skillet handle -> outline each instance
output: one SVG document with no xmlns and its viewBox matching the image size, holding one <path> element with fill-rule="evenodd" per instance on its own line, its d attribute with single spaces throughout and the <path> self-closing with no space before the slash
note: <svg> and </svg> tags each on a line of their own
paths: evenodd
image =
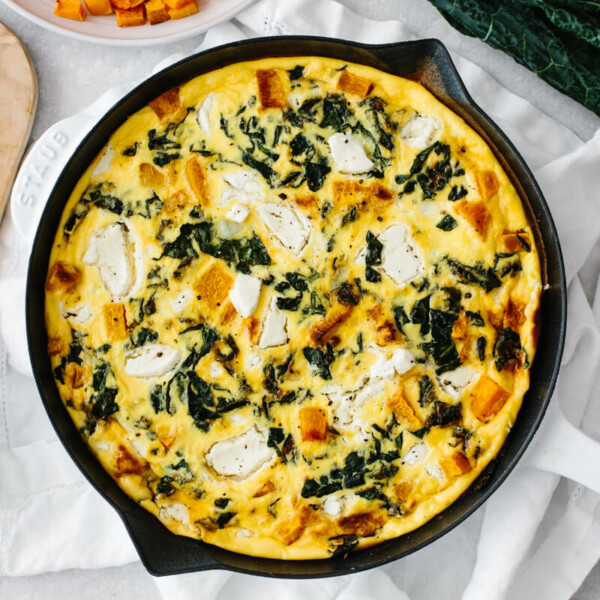
<svg viewBox="0 0 600 600">
<path fill-rule="evenodd" d="M 556 402 L 552 402 L 548 410 L 547 417 L 541 427 L 538 442 L 529 454 L 524 464 L 563 476 L 583 485 L 600 494 L 600 443 L 585 434 L 569 422 L 565 417 Z"/>
</svg>

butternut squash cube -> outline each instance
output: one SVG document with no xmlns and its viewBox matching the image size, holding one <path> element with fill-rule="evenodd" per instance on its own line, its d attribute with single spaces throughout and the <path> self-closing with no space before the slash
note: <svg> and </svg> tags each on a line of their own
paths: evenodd
<svg viewBox="0 0 600 600">
<path fill-rule="evenodd" d="M 164 4 L 169 8 L 174 9 L 179 9 L 183 6 L 189 2 L 189 0 L 164 0 Z"/>
<path fill-rule="evenodd" d="M 118 27 L 127 27 L 140 26 L 145 24 L 145 17 L 143 4 L 126 10 L 115 9 Z"/>
<path fill-rule="evenodd" d="M 206 180 L 203 166 L 198 157 L 194 156 L 187 161 L 185 171 L 186 180 L 196 199 L 202 206 L 208 206 L 209 202 L 209 198 L 207 192 Z"/>
<path fill-rule="evenodd" d="M 258 85 L 258 91 L 261 108 L 282 108 L 287 106 L 287 101 L 284 86 L 278 73 L 275 69 L 270 69 L 266 70 L 257 70 L 256 74 Z"/>
<path fill-rule="evenodd" d="M 531 240 L 528 232 L 503 232 L 501 238 L 502 248 L 504 252 L 511 253 L 523 251 L 523 250 L 528 251 L 531 247 Z"/>
<path fill-rule="evenodd" d="M 116 341 L 121 340 L 127 337 L 127 326 L 125 306 L 123 303 L 111 303 L 104 305 L 103 310 L 107 337 L 111 341 Z"/>
<path fill-rule="evenodd" d="M 145 5 L 147 18 L 150 25 L 155 25 L 163 22 L 170 19 L 169 13 L 167 8 L 165 4 L 162 0 L 148 0 Z"/>
<path fill-rule="evenodd" d="M 178 19 L 187 17 L 197 13 L 198 12 L 198 8 L 195 0 L 189 0 L 178 8 L 167 8 L 170 19 Z"/>
<path fill-rule="evenodd" d="M 395 495 L 398 501 L 403 503 L 406 502 L 411 492 L 414 484 L 410 481 L 404 481 L 394 486 Z"/>
<path fill-rule="evenodd" d="M 300 425 L 302 440 L 305 441 L 321 441 L 326 439 L 327 435 L 328 423 L 327 416 L 323 410 L 317 407 L 304 407 L 300 409 Z"/>
<path fill-rule="evenodd" d="M 223 267 L 218 264 L 214 264 L 201 274 L 194 286 L 195 291 L 200 295 L 200 299 L 206 303 L 211 309 L 215 309 L 222 305 L 227 299 L 231 288 L 233 285 L 233 277 Z"/>
<path fill-rule="evenodd" d="M 407 425 L 410 429 L 415 430 L 422 428 L 422 422 L 411 405 L 400 390 L 396 395 L 388 399 L 388 406 L 392 411 L 399 422 Z"/>
<path fill-rule="evenodd" d="M 148 103 L 159 119 L 171 118 L 178 113 L 179 113 L 182 107 L 182 101 L 179 92 L 179 88 L 175 88 L 168 91 Z"/>
<path fill-rule="evenodd" d="M 81 280 L 81 273 L 78 267 L 58 260 L 52 267 L 45 287 L 47 291 L 70 292 L 78 285 Z"/>
<path fill-rule="evenodd" d="M 486 422 L 492 419 L 502 408 L 510 395 L 507 391 L 502 388 L 498 383 L 486 375 L 482 375 L 473 388 L 471 392 L 471 409 L 476 417 L 482 422 Z"/>
<path fill-rule="evenodd" d="M 352 306 L 338 304 L 333 306 L 329 313 L 320 321 L 311 326 L 309 333 L 311 339 L 314 343 L 321 344 L 325 344 L 330 340 L 338 326 L 346 320 L 352 311 Z"/>
<path fill-rule="evenodd" d="M 64 347 L 62 338 L 58 337 L 50 337 L 48 340 L 47 351 L 50 356 L 60 354 L 63 350 Z"/>
<path fill-rule="evenodd" d="M 83 21 L 86 19 L 86 13 L 80 0 L 60 0 L 55 4 L 54 14 L 57 16 L 74 20 Z"/>
<path fill-rule="evenodd" d="M 110 0 L 85 0 L 85 4 L 89 13 L 95 16 L 102 16 L 112 14 L 113 10 Z"/>
<path fill-rule="evenodd" d="M 182 190 L 178 190 L 169 196 L 164 200 L 163 207 L 166 213 L 174 213 L 183 209 L 192 203 L 189 196 L 186 192 Z"/>
<path fill-rule="evenodd" d="M 472 202 L 468 201 L 463 201 L 455 205 L 456 212 L 468 222 L 484 240 L 487 236 L 488 230 L 492 219 L 491 214 L 485 205 L 485 203 L 481 201 L 476 201 Z"/>
<path fill-rule="evenodd" d="M 356 75 L 350 72 L 346 68 L 341 74 L 338 80 L 337 88 L 341 90 L 364 98 L 368 96 L 374 87 L 372 82 L 365 78 Z"/>
<path fill-rule="evenodd" d="M 313 515 L 314 511 L 306 506 L 304 506 L 290 514 L 288 518 L 276 529 L 275 533 L 282 541 L 285 545 L 290 545 L 297 541 L 302 535 L 308 524 L 314 519 Z"/>
<path fill-rule="evenodd" d="M 139 166 L 139 175 L 140 183 L 144 186 L 152 189 L 156 189 L 165 185 L 165 177 L 158 169 L 151 164 L 147 163 L 141 163 Z"/>
<path fill-rule="evenodd" d="M 488 170 L 484 171 L 476 172 L 476 179 L 481 196 L 486 202 L 495 196 L 499 188 L 498 180 L 496 175 L 493 171 Z"/>
<path fill-rule="evenodd" d="M 439 459 L 440 466 L 448 479 L 457 477 L 470 471 L 472 467 L 467 457 L 461 452 L 456 451 L 452 455 L 443 457 Z"/>
<path fill-rule="evenodd" d="M 66 365 L 64 372 L 64 380 L 67 385 L 73 389 L 78 389 L 84 386 L 87 378 L 87 370 L 83 367 L 71 362 Z"/>
<path fill-rule="evenodd" d="M 396 339 L 396 331 L 394 326 L 391 322 L 387 322 L 377 328 L 376 333 L 376 343 L 381 346 L 383 346 L 392 342 Z"/>
</svg>

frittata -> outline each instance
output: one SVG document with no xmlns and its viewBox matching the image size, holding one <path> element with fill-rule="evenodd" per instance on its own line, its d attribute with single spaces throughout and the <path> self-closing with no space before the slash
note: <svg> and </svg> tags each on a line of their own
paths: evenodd
<svg viewBox="0 0 600 600">
<path fill-rule="evenodd" d="M 173 532 L 253 556 L 293 559 L 327 558 L 397 537 L 426 523 L 465 491 L 499 451 L 514 422 L 528 386 L 537 337 L 542 280 L 534 236 L 518 194 L 487 144 L 463 121 L 419 84 L 361 65 L 321 57 L 290 57 L 238 63 L 200 76 L 160 96 L 126 120 L 82 176 L 65 205 L 49 261 L 46 295 L 48 350 L 60 397 L 90 448 L 121 488 Z"/>
</svg>

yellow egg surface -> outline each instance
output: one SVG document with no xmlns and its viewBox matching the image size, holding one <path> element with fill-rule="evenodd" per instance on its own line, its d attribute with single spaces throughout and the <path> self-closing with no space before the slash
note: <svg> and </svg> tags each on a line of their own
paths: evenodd
<svg viewBox="0 0 600 600">
<path fill-rule="evenodd" d="M 419 84 L 364 66 L 318 57 L 290 57 L 238 63 L 198 77 L 156 99 L 127 119 L 79 180 L 65 207 L 50 256 L 46 291 L 48 349 L 59 393 L 87 444 L 124 491 L 174 532 L 245 554 L 282 559 L 327 558 L 410 532 L 442 511 L 467 489 L 500 449 L 513 424 L 527 388 L 538 334 L 537 319 L 542 283 L 534 237 L 517 192 L 489 148 L 474 131 Z"/>
</svg>

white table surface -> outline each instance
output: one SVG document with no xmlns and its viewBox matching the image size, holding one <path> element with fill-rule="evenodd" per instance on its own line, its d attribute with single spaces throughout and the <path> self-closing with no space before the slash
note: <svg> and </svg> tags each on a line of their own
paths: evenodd
<svg viewBox="0 0 600 600">
<path fill-rule="evenodd" d="M 35 141 L 51 124 L 70 115 L 91 103 L 105 90 L 125 80 L 137 79 L 142 72 L 149 71 L 163 58 L 174 52 L 189 52 L 201 42 L 201 35 L 177 43 L 147 48 L 114 48 L 75 41 L 48 31 L 26 21 L 0 2 L 0 20 L 19 36 L 31 54 L 39 79 L 39 103 L 30 141 Z M 437 37 L 484 68 L 508 88 L 526 98 L 549 115 L 565 124 L 587 141 L 600 126 L 600 118 L 552 88 L 508 57 L 477 40 L 462 36 L 437 18 L 437 11 L 425 0 L 339 0 L 361 15 L 380 20 L 404 20 L 409 27 L 424 37 Z M 20 578 L 0 577 L 0 599 L 23 600 L 84 600 L 128 599 L 160 600 L 153 580 L 138 563 L 123 567 L 90 571 L 76 570 Z M 600 563 L 590 574 L 572 599 L 577 600 L 597 600 L 600 596 Z M 595 250 L 584 271 L 584 287 L 589 295 L 593 294 L 600 267 L 600 249 Z"/>
</svg>

